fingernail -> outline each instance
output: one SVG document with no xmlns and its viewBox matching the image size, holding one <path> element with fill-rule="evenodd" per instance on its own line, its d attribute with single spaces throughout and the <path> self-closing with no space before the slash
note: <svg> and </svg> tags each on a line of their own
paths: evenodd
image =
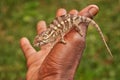
<svg viewBox="0 0 120 80">
<path fill-rule="evenodd" d="M 65 9 L 64 8 L 60 8 L 59 10 L 58 8 L 57 15 L 58 16 L 65 15 L 67 13 Z"/>
<path fill-rule="evenodd" d="M 90 15 L 92 17 L 96 15 L 99 9 L 97 6 L 95 7 L 93 7 L 88 10 L 88 12 Z"/>
<path fill-rule="evenodd" d="M 60 8 L 59 11 L 61 11 L 61 14 L 66 14 L 66 10 L 64 8 Z"/>
<path fill-rule="evenodd" d="M 27 38 L 25 37 L 24 36 L 21 40 L 21 44 L 23 45 L 27 43 L 28 45 L 29 42 Z"/>
<path fill-rule="evenodd" d="M 78 14 L 78 11 L 74 9 L 70 11 L 70 14 Z"/>
<path fill-rule="evenodd" d="M 38 26 L 46 26 L 46 25 L 45 21 L 39 21 L 38 24 Z"/>
</svg>

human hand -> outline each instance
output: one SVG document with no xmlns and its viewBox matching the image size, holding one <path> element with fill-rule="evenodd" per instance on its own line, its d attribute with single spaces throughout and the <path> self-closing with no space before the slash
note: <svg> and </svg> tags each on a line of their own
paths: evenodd
<svg viewBox="0 0 120 80">
<path fill-rule="evenodd" d="M 82 56 L 83 51 L 85 48 L 85 40 L 87 28 L 87 25 L 84 23 L 82 23 L 81 26 L 80 26 L 83 33 L 83 36 L 81 37 L 78 32 L 77 32 L 74 30 L 72 30 L 64 37 L 66 42 L 67 42 L 66 44 L 58 43 L 51 49 L 51 45 L 49 44 L 42 46 L 40 51 L 36 51 L 29 42 L 27 38 L 25 38 L 25 37 L 20 40 L 20 44 L 25 56 L 26 60 L 27 60 L 27 64 L 28 70 L 26 76 L 26 80 L 73 80 L 76 69 L 79 63 Z M 89 6 L 85 8 L 79 12 L 76 10 L 72 10 L 68 13 L 71 14 L 76 14 L 92 18 L 93 16 L 97 14 L 98 10 L 99 10 L 97 6 L 93 5 L 89 5 Z M 46 30 L 46 23 L 44 21 L 40 21 L 37 26 L 37 33 L 39 34 L 44 31 Z M 67 13 L 65 9 L 59 9 L 57 12 L 56 16 L 60 16 L 65 14 Z"/>
</svg>

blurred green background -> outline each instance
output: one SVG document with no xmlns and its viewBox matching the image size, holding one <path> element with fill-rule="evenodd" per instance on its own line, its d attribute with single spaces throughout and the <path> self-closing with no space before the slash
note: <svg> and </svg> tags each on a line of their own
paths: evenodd
<svg viewBox="0 0 120 80">
<path fill-rule="evenodd" d="M 32 44 L 35 34 L 36 36 L 36 26 L 37 22 L 41 20 L 45 20 L 48 24 L 54 19 L 57 9 L 62 8 L 60 7 L 67 9 L 67 11 L 74 9 L 80 10 L 89 5 L 90 4 L 95 4 L 99 6 L 100 10 L 99 12 L 94 19 L 99 25 L 101 28 L 103 32 L 108 44 L 111 49 L 114 56 L 114 59 L 112 60 L 107 51 L 98 33 L 94 27 L 90 27 L 90 25 L 87 34 L 86 44 L 87 42 L 86 48 L 84 52 L 82 60 L 80 65 L 75 76 L 75 80 L 120 80 L 120 29 L 120 0 L 0 0 L 0 80 L 25 80 L 25 75 L 27 70 L 26 67 L 26 62 L 23 53 L 20 48 L 19 42 L 20 38 L 24 36 L 28 38 Z"/>
</svg>

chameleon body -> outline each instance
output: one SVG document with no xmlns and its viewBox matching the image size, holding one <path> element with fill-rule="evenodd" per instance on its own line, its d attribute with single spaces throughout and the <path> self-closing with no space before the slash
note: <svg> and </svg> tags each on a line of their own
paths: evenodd
<svg viewBox="0 0 120 80">
<path fill-rule="evenodd" d="M 34 46 L 35 46 L 39 47 L 48 43 L 52 43 L 55 44 L 55 43 L 59 42 L 66 43 L 64 39 L 65 34 L 67 34 L 71 29 L 75 28 L 75 29 L 80 35 L 81 36 L 82 36 L 82 32 L 80 27 L 80 23 L 84 22 L 85 23 L 93 25 L 98 31 L 108 51 L 111 56 L 112 56 L 112 54 L 106 42 L 102 32 L 100 28 L 95 21 L 87 17 L 83 16 L 68 14 L 64 15 L 63 15 L 55 18 L 52 22 L 48 27 L 47 30 L 36 36 L 34 40 L 34 44 L 33 42 Z M 56 42 L 56 41 L 59 37 L 59 40 Z"/>
</svg>

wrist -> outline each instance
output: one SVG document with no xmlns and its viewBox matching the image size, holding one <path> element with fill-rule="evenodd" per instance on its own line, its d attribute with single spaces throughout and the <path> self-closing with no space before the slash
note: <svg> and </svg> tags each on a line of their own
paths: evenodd
<svg viewBox="0 0 120 80">
<path fill-rule="evenodd" d="M 57 74 L 53 75 L 52 73 L 52 75 L 44 77 L 45 78 L 40 78 L 37 80 L 74 80 L 72 76 L 70 74 L 70 76 L 65 74 L 64 76 L 59 75 L 61 74 L 55 75 Z M 63 75 L 63 74 L 62 73 L 62 75 Z"/>
<path fill-rule="evenodd" d="M 53 65 L 52 68 L 49 64 L 49 67 L 47 64 L 46 66 L 42 66 L 40 69 L 39 74 L 39 79 L 37 80 L 73 80 L 74 76 L 74 74 L 76 70 L 75 71 L 76 68 L 72 66 L 67 67 L 62 65 L 62 67 L 60 64 L 58 68 L 58 66 L 53 68 Z M 60 66 L 61 66 L 61 67 L 60 68 Z"/>
<path fill-rule="evenodd" d="M 39 79 L 37 80 L 73 80 L 74 76 L 74 74 L 71 69 L 71 71 L 60 71 L 62 70 L 58 71 L 60 70 L 55 70 L 51 69 L 51 71 L 48 70 L 44 71 L 44 69 L 41 73 L 41 70 L 39 74 Z"/>
</svg>

